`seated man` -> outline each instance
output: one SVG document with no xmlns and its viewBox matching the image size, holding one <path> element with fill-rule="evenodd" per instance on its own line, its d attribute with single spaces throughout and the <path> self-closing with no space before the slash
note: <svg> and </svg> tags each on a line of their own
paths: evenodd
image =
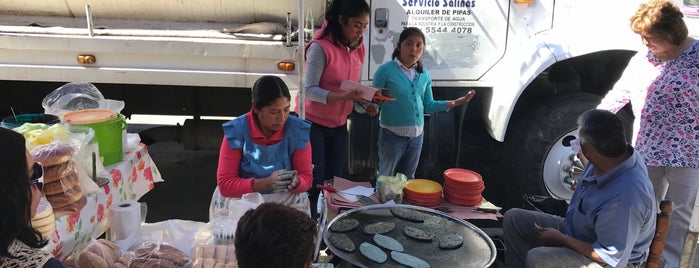
<svg viewBox="0 0 699 268">
<path fill-rule="evenodd" d="M 274 203 L 264 203 L 255 209 L 247 211 L 241 218 L 238 223 L 235 235 L 235 250 L 239 268 L 269 267 L 290 268 L 305 268 L 309 266 L 314 258 L 315 240 L 318 233 L 315 222 L 306 214 L 285 205 Z"/>
<path fill-rule="evenodd" d="M 505 242 L 508 247 L 505 258 L 507 267 L 637 267 L 647 259 L 650 244 L 654 235 L 657 209 L 652 186 L 642 158 L 625 140 L 624 130 L 621 121 L 611 112 L 600 110 L 591 110 L 582 114 L 578 119 L 579 131 L 579 142 L 582 153 L 589 161 L 575 190 L 567 210 L 565 219 L 544 213 L 513 208 L 505 213 L 503 227 Z"/>
</svg>

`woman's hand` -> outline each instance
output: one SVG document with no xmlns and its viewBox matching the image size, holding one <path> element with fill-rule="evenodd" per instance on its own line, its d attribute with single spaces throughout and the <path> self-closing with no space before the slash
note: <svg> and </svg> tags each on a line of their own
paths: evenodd
<svg viewBox="0 0 699 268">
<path fill-rule="evenodd" d="M 288 180 L 282 180 L 283 183 L 279 184 L 278 184 L 277 188 L 275 188 L 274 192 L 285 192 L 291 190 L 295 188 L 299 185 L 298 172 L 295 170 L 291 170 L 289 171 L 285 171 L 288 177 L 289 176 L 290 176 Z"/>
<path fill-rule="evenodd" d="M 475 95 L 475 90 L 471 90 L 464 96 L 458 98 L 454 100 L 448 101 L 446 106 L 450 109 L 468 103 Z"/>
<path fill-rule="evenodd" d="M 364 104 L 363 107 L 368 115 L 372 116 L 376 116 L 377 115 L 379 111 L 376 105 L 375 105 L 371 103 L 366 103 L 368 104 Z"/>
<path fill-rule="evenodd" d="M 288 187 L 292 182 L 292 177 L 295 177 L 296 171 L 278 170 L 273 172 L 269 177 L 256 179 L 253 182 L 253 189 L 257 192 L 261 192 L 271 190 L 274 192 L 279 192 L 288 191 Z"/>
</svg>

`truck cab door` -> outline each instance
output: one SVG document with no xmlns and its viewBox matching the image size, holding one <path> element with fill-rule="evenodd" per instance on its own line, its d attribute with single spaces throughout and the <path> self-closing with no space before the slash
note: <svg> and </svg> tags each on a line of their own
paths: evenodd
<svg viewBox="0 0 699 268">
<path fill-rule="evenodd" d="M 433 80 L 477 80 L 501 58 L 505 51 L 507 36 L 510 0 L 494 0 L 490 1 L 474 0 L 375 0 L 370 2 L 372 14 L 369 44 L 368 63 L 369 81 L 380 65 L 390 60 L 402 29 L 406 27 L 419 27 L 426 36 L 425 50 L 422 59 L 424 66 L 429 70 Z"/>
</svg>

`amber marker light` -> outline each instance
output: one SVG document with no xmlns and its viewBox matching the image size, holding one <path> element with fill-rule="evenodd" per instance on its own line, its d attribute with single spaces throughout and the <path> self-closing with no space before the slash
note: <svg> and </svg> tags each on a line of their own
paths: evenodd
<svg viewBox="0 0 699 268">
<path fill-rule="evenodd" d="M 85 54 L 78 55 L 77 60 L 77 61 L 79 64 L 88 65 L 95 64 L 96 62 L 96 57 L 93 55 L 86 54 Z"/>
<path fill-rule="evenodd" d="M 535 1 L 533 0 L 514 0 L 515 3 L 532 3 Z"/>
<path fill-rule="evenodd" d="M 277 63 L 277 66 L 278 70 L 285 71 L 294 71 L 295 69 L 295 63 L 293 62 L 285 61 L 281 61 Z"/>
</svg>

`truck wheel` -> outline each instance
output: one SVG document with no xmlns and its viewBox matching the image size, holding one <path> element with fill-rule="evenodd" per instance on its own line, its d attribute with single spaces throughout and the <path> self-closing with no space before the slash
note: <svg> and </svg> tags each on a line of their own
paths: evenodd
<svg viewBox="0 0 699 268">
<path fill-rule="evenodd" d="M 521 197 L 520 201 L 539 202 L 551 198 L 558 200 L 569 200 L 572 196 L 571 183 L 580 177 L 584 168 L 570 148 L 562 145 L 562 139 L 568 135 L 576 135 L 577 129 L 577 117 L 585 111 L 594 108 L 602 100 L 599 96 L 586 93 L 576 93 L 557 96 L 543 104 L 528 116 L 524 116 L 513 131 L 514 139 L 510 144 L 510 150 L 513 162 L 513 173 L 515 179 L 508 188 L 508 194 Z M 557 214 L 556 212 L 548 211 Z"/>
</svg>

